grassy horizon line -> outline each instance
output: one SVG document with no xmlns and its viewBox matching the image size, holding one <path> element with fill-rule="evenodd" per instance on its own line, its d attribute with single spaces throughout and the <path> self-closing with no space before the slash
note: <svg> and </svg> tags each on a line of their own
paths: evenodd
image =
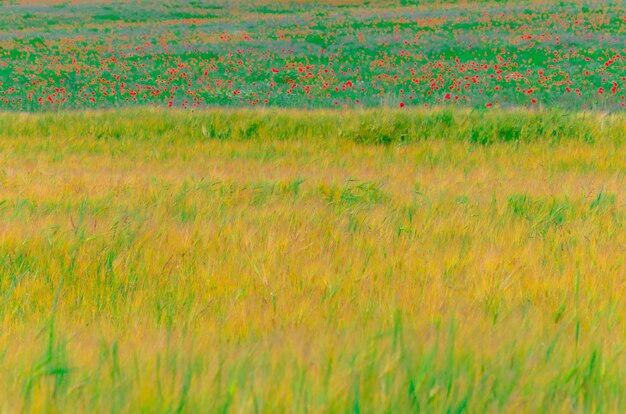
<svg viewBox="0 0 626 414">
<path fill-rule="evenodd" d="M 397 144 L 432 139 L 444 139 L 482 144 L 506 142 L 546 140 L 550 141 L 573 140 L 584 142 L 609 141 L 620 144 L 626 135 L 626 113 L 573 112 L 550 109 L 543 110 L 509 109 L 483 110 L 436 108 L 425 110 L 407 110 L 386 108 L 336 111 L 327 109 L 305 110 L 266 108 L 252 109 L 213 108 L 191 111 L 171 110 L 155 107 L 137 109 L 32 113 L 0 113 L 0 137 L 21 137 L 25 136 L 112 139 L 161 139 L 194 141 L 201 140 L 246 140 L 255 139 L 277 141 L 300 139 L 345 139 L 366 144 Z"/>
</svg>

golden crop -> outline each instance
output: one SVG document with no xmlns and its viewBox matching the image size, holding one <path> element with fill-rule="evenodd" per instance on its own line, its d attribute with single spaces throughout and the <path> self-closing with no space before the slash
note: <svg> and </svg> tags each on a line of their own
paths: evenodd
<svg viewBox="0 0 626 414">
<path fill-rule="evenodd" d="M 122 112 L 0 116 L 0 412 L 498 412 L 626 412 L 626 170 L 626 117 L 517 112 L 464 113 L 231 111 L 172 113 L 139 110 Z"/>
</svg>

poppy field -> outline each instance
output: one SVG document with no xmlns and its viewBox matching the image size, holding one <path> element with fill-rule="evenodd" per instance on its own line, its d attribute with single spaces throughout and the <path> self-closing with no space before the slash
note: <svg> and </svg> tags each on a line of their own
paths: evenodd
<svg viewBox="0 0 626 414">
<path fill-rule="evenodd" d="M 303 108 L 395 106 L 544 107 L 614 110 L 626 107 L 626 6 L 622 1 L 550 2 L 545 1 L 448 4 L 444 2 L 374 1 L 364 6 L 357 2 L 344 0 L 313 2 L 226 1 L 210 2 L 169 0 L 161 2 L 54 2 L 39 4 L 25 1 L 3 4 L 0 19 L 0 109 L 20 111 L 121 107 L 151 105 L 184 108 L 219 106 L 271 106 Z"/>
<path fill-rule="evenodd" d="M 626 409 L 626 3 L 618 1 L 561 1 L 317 0 L 158 1 L 12 0 L 0 3 L 0 413 L 625 413 Z"/>
</svg>

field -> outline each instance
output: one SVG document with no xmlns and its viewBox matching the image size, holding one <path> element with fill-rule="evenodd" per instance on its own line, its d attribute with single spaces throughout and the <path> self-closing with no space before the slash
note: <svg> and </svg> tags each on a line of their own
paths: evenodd
<svg viewBox="0 0 626 414">
<path fill-rule="evenodd" d="M 210 106 L 262 106 L 303 108 L 400 106 L 408 108 L 441 105 L 456 107 L 560 107 L 575 110 L 590 109 L 613 110 L 626 106 L 624 87 L 626 80 L 626 4 L 622 1 L 553 2 L 539 1 L 511 2 L 472 2 L 452 4 L 430 1 L 370 1 L 366 7 L 353 0 L 279 2 L 258 0 L 216 1 L 212 2 L 171 0 L 164 1 L 104 2 L 75 1 L 70 4 L 43 5 L 27 1 L 12 2 L 2 7 L 0 30 L 0 109 L 26 111 L 154 105 L 187 108 Z"/>
<path fill-rule="evenodd" d="M 409 412 L 623 412 L 626 408 L 624 372 L 626 241 L 625 143 L 626 117 L 517 112 L 380 112 L 214 111 L 199 113 L 139 111 L 0 116 L 2 291 L 0 350 L 0 406 L 3 411 L 196 412 Z M 491 141 L 476 142 L 467 128 L 499 131 Z M 377 144 L 368 139 L 388 135 L 420 137 Z M 207 125 L 229 126 L 230 135 L 212 136 Z"/>
<path fill-rule="evenodd" d="M 626 5 L 618 1 L 447 2 L 398 0 L 240 1 L 10 1 L 0 3 L 0 413 L 409 413 L 626 413 L 626 232 Z"/>
</svg>

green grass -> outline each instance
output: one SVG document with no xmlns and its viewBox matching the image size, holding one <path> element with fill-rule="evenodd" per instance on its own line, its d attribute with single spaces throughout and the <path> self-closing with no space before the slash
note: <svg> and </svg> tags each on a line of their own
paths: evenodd
<svg viewBox="0 0 626 414">
<path fill-rule="evenodd" d="M 589 112 L 575 113 L 555 110 L 541 111 L 513 110 L 450 110 L 444 109 L 403 111 L 390 109 L 341 111 L 307 111 L 271 109 L 245 110 L 216 109 L 208 111 L 168 111 L 161 109 L 126 109 L 121 117 L 119 111 L 70 112 L 39 114 L 0 114 L 0 137 L 33 136 L 42 144 L 41 138 L 78 138 L 88 136 L 96 140 L 128 142 L 143 141 L 177 143 L 196 143 L 215 140 L 312 141 L 345 140 L 365 144 L 404 144 L 432 139 L 440 139 L 481 144 L 490 144 L 500 142 L 530 142 L 539 140 L 554 144 L 564 140 L 590 144 L 597 139 L 621 146 L 625 137 L 624 115 Z"/>
</svg>

